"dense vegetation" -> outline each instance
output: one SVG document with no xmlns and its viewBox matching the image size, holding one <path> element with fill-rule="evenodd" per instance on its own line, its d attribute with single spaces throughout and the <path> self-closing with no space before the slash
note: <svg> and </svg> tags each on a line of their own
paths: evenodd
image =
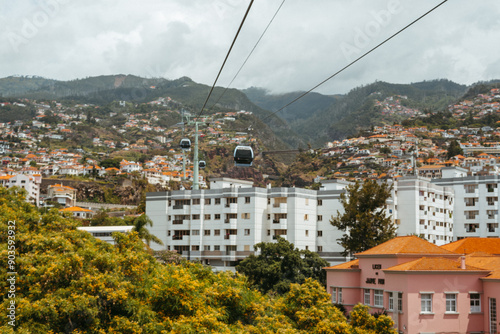
<svg viewBox="0 0 500 334">
<path fill-rule="evenodd" d="M 340 201 L 343 207 L 343 213 L 337 211 L 337 215 L 330 220 L 331 224 L 340 230 L 345 232 L 341 238 L 336 240 L 343 248 L 343 256 L 351 255 L 360 252 L 365 251 L 391 239 L 396 236 L 396 227 L 393 222 L 391 216 L 387 214 L 385 209 L 386 203 L 391 195 L 392 185 L 367 179 L 363 182 L 357 181 L 353 184 L 348 185 L 345 192 L 340 195 Z"/>
<path fill-rule="evenodd" d="M 264 293 L 273 292 L 273 293 L 284 294 L 290 290 L 291 284 L 296 283 L 302 284 L 307 279 L 312 278 L 324 285 L 326 284 L 326 274 L 323 268 L 329 264 L 317 254 L 308 250 L 301 250 L 295 248 L 293 244 L 278 236 L 278 242 L 274 243 L 261 242 L 255 246 L 255 250 L 258 251 L 258 255 L 251 255 L 239 263 L 237 267 L 237 271 L 244 274 L 248 277 L 250 284 L 257 289 Z"/>
<path fill-rule="evenodd" d="M 15 327 L 16 333 L 334 333 L 394 333 L 392 320 L 385 316 L 373 317 L 368 314 L 368 307 L 359 304 L 350 315 L 350 321 L 332 304 L 324 287 L 314 280 L 306 280 L 302 285 L 292 284 L 289 292 L 281 297 L 272 297 L 251 289 L 245 276 L 226 272 L 215 273 L 208 267 L 187 262 L 175 263 L 160 263 L 149 252 L 136 233 L 115 235 L 116 245 L 99 241 L 87 233 L 76 229 L 77 222 L 63 217 L 55 210 L 41 214 L 35 207 L 25 202 L 15 189 L 0 188 L 0 256 L 6 261 L 8 254 L 7 245 L 15 248 L 15 257 L 11 270 L 15 272 L 15 298 L 5 293 L 0 297 L 2 323 L 0 329 L 4 333 L 14 333 L 14 327 L 7 323 L 7 307 L 15 301 Z M 13 275 L 2 269 L 0 273 L 0 287 L 6 292 L 12 283 L 6 280 Z"/>
</svg>

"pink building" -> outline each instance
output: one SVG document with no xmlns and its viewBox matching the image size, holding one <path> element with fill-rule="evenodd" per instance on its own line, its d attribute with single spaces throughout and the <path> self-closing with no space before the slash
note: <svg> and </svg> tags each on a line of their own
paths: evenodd
<svg viewBox="0 0 500 334">
<path fill-rule="evenodd" d="M 468 238 L 439 247 L 415 236 L 398 237 L 364 252 L 356 254 L 357 259 L 343 264 L 325 268 L 327 273 L 327 290 L 332 296 L 332 302 L 342 304 L 349 310 L 358 303 L 369 305 L 373 313 L 385 310 L 392 317 L 399 332 L 408 334 L 427 333 L 499 333 L 500 321 L 497 304 L 500 300 L 500 239 Z"/>
</svg>

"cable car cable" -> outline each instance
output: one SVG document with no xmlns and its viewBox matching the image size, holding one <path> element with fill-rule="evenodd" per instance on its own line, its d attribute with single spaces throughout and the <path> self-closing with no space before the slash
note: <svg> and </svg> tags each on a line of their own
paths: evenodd
<svg viewBox="0 0 500 334">
<path fill-rule="evenodd" d="M 442 5 L 449 0 L 445 0 L 440 3 L 416 19 L 392 35 L 368 51 L 356 59 L 333 74 L 313 87 L 282 107 L 260 120 L 263 121 L 286 108 L 314 90 L 342 72 L 366 56 L 371 53 L 390 40 L 423 18 Z"/>
<path fill-rule="evenodd" d="M 236 34 L 230 47 L 227 53 L 223 63 L 212 86 L 206 99 L 197 117 L 198 118 L 200 117 L 210 97 L 218 79 L 233 47 L 240 32 L 248 14 L 252 5 L 254 1 L 255 0 L 251 0 L 246 12 L 241 22 Z"/>
<path fill-rule="evenodd" d="M 247 62 L 259 43 L 267 31 L 271 24 L 275 18 L 286 0 L 283 0 L 268 24 L 259 38 L 241 66 L 230 82 L 216 101 L 212 106 L 207 109 L 212 109 L 220 100 L 229 88 Z"/>
</svg>

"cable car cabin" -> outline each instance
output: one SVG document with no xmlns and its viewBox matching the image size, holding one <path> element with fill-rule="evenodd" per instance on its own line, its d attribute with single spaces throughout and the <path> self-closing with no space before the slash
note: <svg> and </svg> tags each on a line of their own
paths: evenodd
<svg viewBox="0 0 500 334">
<path fill-rule="evenodd" d="M 186 150 L 191 148 L 191 143 L 190 139 L 185 138 L 180 141 L 180 147 L 181 149 L 185 149 Z"/>
<path fill-rule="evenodd" d="M 237 146 L 234 151 L 234 156 L 235 166 L 248 167 L 252 166 L 252 163 L 254 158 L 254 154 L 252 148 L 249 146 Z"/>
<path fill-rule="evenodd" d="M 206 162 L 202 160 L 200 161 L 199 162 L 199 167 L 200 169 L 204 169 L 206 166 Z"/>
</svg>

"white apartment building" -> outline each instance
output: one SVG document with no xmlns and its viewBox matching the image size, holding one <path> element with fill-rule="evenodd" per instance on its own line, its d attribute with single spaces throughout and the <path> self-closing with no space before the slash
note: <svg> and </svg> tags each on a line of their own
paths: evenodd
<svg viewBox="0 0 500 334">
<path fill-rule="evenodd" d="M 38 206 L 40 201 L 40 193 L 41 175 L 32 175 L 17 174 L 13 175 L 6 175 L 0 176 L 0 185 L 6 188 L 17 187 L 24 189 L 27 193 L 26 196 L 26 200 L 35 205 Z"/>
<path fill-rule="evenodd" d="M 499 224 L 500 218 L 498 214 L 499 206 L 498 202 L 499 192 L 498 188 L 500 181 L 500 175 L 474 176 L 467 176 L 467 170 L 462 168 L 451 167 L 443 169 L 443 178 L 431 180 L 435 184 L 453 188 L 455 195 L 454 216 L 454 241 L 466 237 L 496 238 L 500 237 L 500 233 Z"/>
<path fill-rule="evenodd" d="M 164 249 L 177 251 L 190 260 L 198 260 L 215 267 L 229 269 L 235 266 L 237 262 L 254 253 L 254 245 L 261 242 L 271 242 L 280 236 L 293 243 L 297 248 L 314 251 L 330 263 L 345 262 L 346 258 L 341 255 L 343 248 L 336 242 L 344 233 L 331 225 L 330 220 L 338 212 L 343 213 L 340 197 L 349 182 L 341 180 L 324 180 L 319 191 L 296 188 L 254 188 L 252 182 L 225 178 L 211 180 L 210 189 L 148 193 L 146 200 L 146 214 L 154 221 L 150 232 L 162 240 L 165 246 L 151 245 L 154 250 Z M 395 182 L 392 197 L 387 202 L 387 213 L 391 215 L 397 225 L 397 236 L 415 234 L 439 245 L 453 241 L 453 226 L 454 196 L 452 188 L 431 183 L 430 179 L 419 177 L 401 177 Z"/>
<path fill-rule="evenodd" d="M 393 190 L 393 203 L 389 210 L 397 226 L 397 236 L 417 235 L 439 246 L 446 244 L 454 240 L 454 207 L 455 199 L 454 192 L 452 187 L 438 185 L 431 182 L 431 179 L 414 176 L 408 176 L 395 179 Z"/>
<path fill-rule="evenodd" d="M 326 185 L 323 191 L 294 188 L 260 188 L 252 187 L 253 182 L 224 178 L 211 180 L 210 189 L 148 193 L 146 201 L 146 214 L 153 220 L 153 227 L 149 230 L 164 242 L 165 248 L 158 245 L 150 245 L 155 249 L 175 250 L 190 260 L 199 260 L 218 268 L 227 268 L 234 267 L 238 261 L 254 253 L 254 245 L 261 242 L 271 242 L 280 236 L 293 243 L 299 249 L 316 251 L 329 262 L 342 262 L 346 259 L 340 256 L 342 249 L 335 240 L 341 236 L 340 232 L 330 224 L 329 219 L 341 208 L 339 200 L 342 187 L 333 182 L 334 186 Z"/>
</svg>

